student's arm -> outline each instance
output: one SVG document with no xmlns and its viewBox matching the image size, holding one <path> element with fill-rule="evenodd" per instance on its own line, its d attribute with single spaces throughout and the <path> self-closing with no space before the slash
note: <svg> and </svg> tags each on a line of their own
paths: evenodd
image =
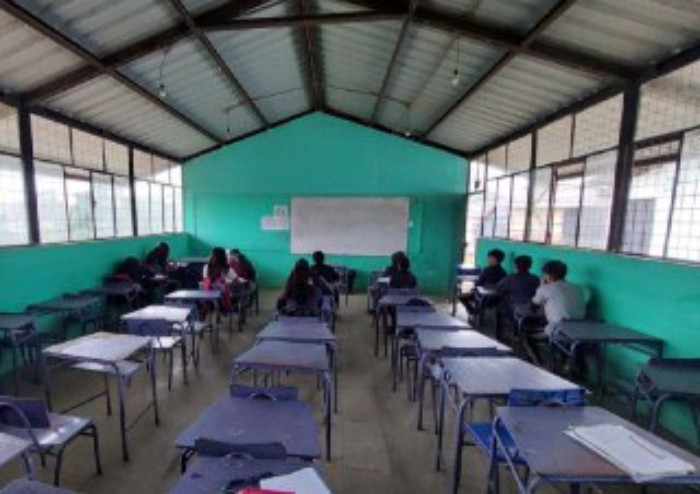
<svg viewBox="0 0 700 494">
<path fill-rule="evenodd" d="M 208 279 L 208 264 L 205 264 L 203 268 L 202 279 Z"/>
<path fill-rule="evenodd" d="M 534 296 L 531 301 L 531 305 L 537 307 L 544 305 L 546 301 L 546 295 L 544 290 L 544 286 L 540 286 L 537 290 Z"/>
</svg>

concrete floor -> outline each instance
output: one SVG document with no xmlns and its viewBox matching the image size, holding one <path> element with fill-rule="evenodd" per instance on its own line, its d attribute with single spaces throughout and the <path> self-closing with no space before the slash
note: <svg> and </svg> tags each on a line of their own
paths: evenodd
<svg viewBox="0 0 700 494">
<path fill-rule="evenodd" d="M 433 471 L 435 436 L 430 432 L 432 423 L 428 414 L 427 430 L 417 432 L 415 406 L 407 402 L 405 383 L 396 394 L 391 392 L 388 359 L 374 357 L 372 352 L 373 332 L 362 294 L 351 297 L 349 306 L 341 308 L 337 329 L 340 350 L 339 409 L 333 428 L 333 457 L 330 463 L 323 463 L 323 472 L 334 494 L 352 494 L 366 492 L 378 492 L 387 494 L 440 493 L 447 491 L 449 475 Z M 151 414 L 144 417 L 130 432 L 131 462 L 125 463 L 121 458 L 117 416 L 106 416 L 103 401 L 97 401 L 71 412 L 93 418 L 99 428 L 104 471 L 102 477 L 95 474 L 90 440 L 80 438 L 65 452 L 62 485 L 80 492 L 110 494 L 166 493 L 179 477 L 179 455 L 172 443 L 179 432 L 213 401 L 227 392 L 231 358 L 252 344 L 254 335 L 270 317 L 275 293 L 264 293 L 261 302 L 261 315 L 250 319 L 243 333 L 236 333 L 230 338 L 224 330 L 220 352 L 213 354 L 207 338 L 202 349 L 200 369 L 191 375 L 189 385 L 183 385 L 181 374 L 177 371 L 172 391 L 168 391 L 164 365 L 159 371 L 159 403 L 161 410 L 161 424 L 155 427 Z M 84 373 L 64 372 L 53 379 L 55 407 L 59 409 L 100 388 L 100 381 Z M 462 493 L 484 493 L 486 458 L 469 447 L 464 457 Z M 135 414 L 144 404 L 148 395 L 146 379 L 142 375 L 129 390 L 129 409 Z M 297 377 L 288 381 L 300 387 L 303 399 L 316 403 L 316 409 L 320 410 L 319 394 L 311 377 Z M 450 466 L 453 450 L 451 426 L 446 437 L 447 460 Z M 20 474 L 20 468 L 4 468 L 1 482 Z M 511 481 L 504 476 L 502 493 L 516 492 Z M 39 470 L 40 478 L 50 483 L 52 471 L 50 467 Z M 24 393 L 40 395 L 40 389 L 24 389 Z M 486 409 L 477 410 L 477 417 L 485 418 Z M 543 492 L 558 492 L 544 488 Z"/>
</svg>

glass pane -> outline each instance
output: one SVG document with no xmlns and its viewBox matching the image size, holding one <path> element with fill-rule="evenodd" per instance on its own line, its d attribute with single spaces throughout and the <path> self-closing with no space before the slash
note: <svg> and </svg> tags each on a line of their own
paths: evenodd
<svg viewBox="0 0 700 494">
<path fill-rule="evenodd" d="M 106 168 L 109 172 L 124 176 L 129 176 L 129 151 L 127 147 L 110 140 L 105 140 L 105 150 Z"/>
<path fill-rule="evenodd" d="M 115 210 L 116 228 L 116 236 L 123 237 L 132 236 L 133 232 L 131 202 L 131 192 L 128 178 L 115 176 L 114 179 L 114 191 L 116 211 Z"/>
<path fill-rule="evenodd" d="M 49 163 L 35 162 L 35 178 L 37 194 L 37 202 L 41 243 L 62 242 L 68 241 L 68 235 L 63 167 Z"/>
<path fill-rule="evenodd" d="M 566 116 L 548 125 L 537 131 L 537 166 L 541 166 L 552 163 L 563 161 L 571 157 L 571 144 L 573 120 L 572 116 Z"/>
<path fill-rule="evenodd" d="M 551 231 L 550 238 L 552 244 L 576 246 L 576 232 L 578 224 L 583 178 L 583 164 L 578 164 L 556 167 L 554 183 L 554 199 L 551 217 Z"/>
<path fill-rule="evenodd" d="M 151 233 L 163 233 L 163 201 L 162 186 L 158 184 L 151 184 L 151 193 L 150 197 L 151 203 L 150 211 L 151 217 Z"/>
<path fill-rule="evenodd" d="M 171 183 L 176 186 L 182 186 L 182 165 L 175 163 L 171 163 Z"/>
<path fill-rule="evenodd" d="M 467 213 L 465 229 L 465 239 L 464 262 L 466 265 L 473 266 L 477 265 L 475 260 L 477 239 L 481 237 L 482 221 L 483 205 L 484 197 L 482 193 L 468 195 L 467 200 Z"/>
<path fill-rule="evenodd" d="M 4 155 L 0 155 L 0 229 L 2 233 L 0 237 L 0 245 L 16 245 L 29 243 L 28 220 L 22 161 L 18 158 Z"/>
<path fill-rule="evenodd" d="M 73 150 L 74 164 L 78 166 L 96 170 L 104 170 L 104 141 L 102 137 L 98 136 L 75 129 L 72 129 Z"/>
<path fill-rule="evenodd" d="M 174 195 L 173 188 L 169 186 L 163 186 L 163 230 L 166 232 L 174 232 Z"/>
<path fill-rule="evenodd" d="M 532 134 L 528 134 L 528 135 L 513 141 L 507 145 L 507 150 L 508 172 L 510 173 L 528 170 L 530 167 L 532 151 Z"/>
<path fill-rule="evenodd" d="M 175 219 L 175 231 L 180 232 L 184 231 L 183 218 L 182 193 L 182 188 L 178 187 L 174 189 L 174 197 Z"/>
<path fill-rule="evenodd" d="M 545 168 L 534 171 L 533 198 L 530 230 L 528 240 L 536 242 L 545 242 L 547 239 L 547 227 L 550 197 L 551 175 L 551 168 Z"/>
<path fill-rule="evenodd" d="M 483 226 L 482 237 L 493 237 L 494 233 L 495 221 L 496 206 L 498 190 L 498 185 L 496 180 L 489 180 L 487 183 L 485 195 L 485 205 L 483 215 Z"/>
<path fill-rule="evenodd" d="M 663 256 L 671 205 L 672 187 L 676 169 L 675 161 L 645 166 L 635 166 L 633 170 L 626 212 L 622 250 L 626 252 L 656 256 Z"/>
<path fill-rule="evenodd" d="M 507 172 L 506 153 L 506 149 L 505 145 L 488 152 L 487 157 L 488 168 L 487 172 L 487 176 L 489 180 L 501 177 Z"/>
<path fill-rule="evenodd" d="M 694 261 L 700 261 L 700 130 L 685 134 L 677 186 L 667 256 L 673 258 Z"/>
<path fill-rule="evenodd" d="M 38 159 L 45 159 L 67 164 L 72 164 L 72 159 L 70 143 L 69 128 L 65 125 L 35 115 L 31 115 L 31 119 L 33 146 L 34 157 Z"/>
<path fill-rule="evenodd" d="M 152 155 L 138 150 L 133 150 L 134 164 L 134 175 L 136 178 L 151 179 L 153 178 L 153 168 Z"/>
<path fill-rule="evenodd" d="M 512 205 L 509 226 L 509 239 L 520 241 L 524 240 L 525 228 L 527 216 L 527 210 L 529 187 L 529 173 L 525 172 L 513 176 L 513 182 L 512 197 L 511 201 Z"/>
<path fill-rule="evenodd" d="M 480 156 L 470 162 L 469 179 L 469 183 L 467 189 L 470 192 L 483 191 L 485 186 L 486 176 L 486 165 L 485 156 Z"/>
<path fill-rule="evenodd" d="M 94 229 L 91 193 L 89 175 L 85 176 L 81 174 L 75 169 L 66 168 L 65 174 L 67 209 L 69 228 L 69 239 L 74 241 L 79 240 L 85 240 L 94 238 Z"/>
<path fill-rule="evenodd" d="M 575 118 L 574 145 L 574 157 L 582 156 L 618 146 L 624 96 L 620 95 L 604 101 L 577 114 Z"/>
<path fill-rule="evenodd" d="M 92 182 L 94 201 L 94 209 L 96 232 L 97 238 L 107 238 L 115 236 L 114 209 L 112 182 L 112 176 L 98 173 L 93 173 L 92 178 Z"/>
<path fill-rule="evenodd" d="M 136 208 L 138 231 L 139 235 L 147 235 L 151 233 L 150 202 L 150 184 L 147 182 L 139 181 L 135 181 Z"/>
<path fill-rule="evenodd" d="M 639 112 L 636 133 L 637 140 L 653 136 L 666 134 L 700 125 L 700 97 L 698 88 L 700 87 L 700 60 L 665 76 L 650 81 L 642 85 Z"/>
<path fill-rule="evenodd" d="M 13 107 L 6 105 L 0 103 L 0 150 L 19 153 L 20 151 L 18 120 L 17 110 Z"/>
<path fill-rule="evenodd" d="M 494 237 L 507 238 L 509 234 L 508 232 L 509 226 L 511 191 L 511 177 L 506 177 L 498 180 L 496 213 Z"/>
<path fill-rule="evenodd" d="M 170 163 L 166 160 L 160 157 L 154 156 L 153 159 L 153 168 L 155 180 L 161 183 L 168 184 L 170 183 Z"/>
<path fill-rule="evenodd" d="M 604 250 L 607 246 L 614 186 L 615 170 L 618 154 L 616 150 L 589 157 L 586 161 L 583 196 L 583 205 L 580 220 L 578 246 L 587 248 Z"/>
</svg>

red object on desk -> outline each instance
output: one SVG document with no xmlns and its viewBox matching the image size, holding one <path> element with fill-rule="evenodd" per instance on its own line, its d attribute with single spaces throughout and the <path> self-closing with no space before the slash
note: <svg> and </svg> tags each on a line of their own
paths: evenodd
<svg viewBox="0 0 700 494">
<path fill-rule="evenodd" d="M 246 488 L 237 494 L 296 494 L 292 491 L 284 491 L 264 489 L 254 488 Z"/>
</svg>

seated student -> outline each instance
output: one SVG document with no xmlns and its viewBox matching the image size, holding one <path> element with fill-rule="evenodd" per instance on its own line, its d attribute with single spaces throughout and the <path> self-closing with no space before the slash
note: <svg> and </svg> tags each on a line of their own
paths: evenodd
<svg viewBox="0 0 700 494">
<path fill-rule="evenodd" d="M 339 276 L 336 270 L 331 266 L 325 263 L 325 254 L 321 251 L 315 251 L 312 255 L 314 264 L 310 267 L 311 275 L 315 283 L 322 291 L 326 295 L 333 295 L 337 298 L 337 291 L 334 287 L 339 280 Z"/>
<path fill-rule="evenodd" d="M 284 315 L 307 315 L 312 316 L 318 314 L 319 308 L 321 301 L 321 296 L 319 288 L 314 284 L 309 264 L 307 260 L 302 258 L 298 260 L 289 276 L 283 291 L 277 302 L 277 310 Z"/>
<path fill-rule="evenodd" d="M 506 314 L 511 314 L 515 306 L 529 303 L 535 294 L 541 282 L 538 277 L 530 273 L 530 269 L 532 265 L 532 259 L 530 256 L 522 255 L 517 257 L 513 260 L 516 267 L 516 273 L 507 276 L 500 281 L 496 287 L 497 292 L 501 305 L 502 312 Z"/>
<path fill-rule="evenodd" d="M 549 335 L 557 323 L 567 319 L 581 319 L 585 317 L 586 309 L 586 303 L 584 293 L 581 287 L 566 281 L 568 268 L 562 261 L 548 261 L 543 267 L 544 282 L 537 290 L 532 300 L 532 304 L 543 308 L 547 323 L 545 333 Z"/>
<path fill-rule="evenodd" d="M 391 259 L 391 264 L 385 268 L 384 273 L 383 272 L 384 277 L 390 277 L 394 275 L 399 269 L 399 260 L 407 255 L 401 251 L 397 251 L 392 254 Z"/>
<path fill-rule="evenodd" d="M 161 242 L 152 250 L 148 254 L 145 261 L 145 266 L 154 274 L 166 274 L 169 260 L 169 254 L 170 250 L 169 245 L 165 242 Z"/>
<path fill-rule="evenodd" d="M 479 277 L 475 283 L 475 287 L 495 287 L 507 274 L 501 265 L 505 257 L 505 253 L 499 249 L 493 249 L 487 253 L 487 267 L 483 269 Z M 471 292 L 460 297 L 460 300 L 470 315 L 474 315 L 476 308 L 476 290 L 472 290 Z"/>
<path fill-rule="evenodd" d="M 225 250 L 219 246 L 213 249 L 208 262 L 203 269 L 203 278 L 202 285 L 205 290 L 217 290 L 222 293 L 221 304 L 221 309 L 225 312 L 230 312 L 233 306 L 231 292 L 231 285 L 237 278 L 234 271 L 230 268 L 228 264 Z"/>
<path fill-rule="evenodd" d="M 238 277 L 246 280 L 253 281 L 257 280 L 256 272 L 252 264 L 242 252 L 238 249 L 231 249 L 229 252 L 229 265 Z"/>
<path fill-rule="evenodd" d="M 396 289 L 412 289 L 417 287 L 417 279 L 410 270 L 410 262 L 407 256 L 404 255 L 398 259 L 397 271 L 390 277 L 389 287 Z"/>
</svg>

